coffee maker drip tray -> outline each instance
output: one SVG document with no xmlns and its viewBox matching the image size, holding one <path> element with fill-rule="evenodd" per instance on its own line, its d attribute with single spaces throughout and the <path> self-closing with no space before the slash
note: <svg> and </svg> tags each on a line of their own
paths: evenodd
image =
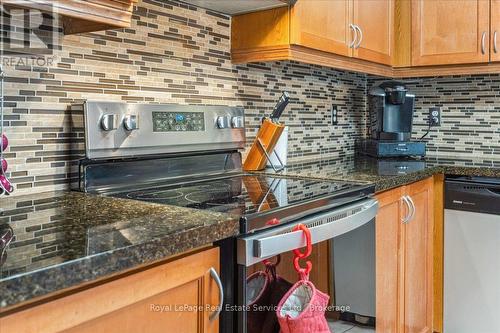
<svg viewBox="0 0 500 333">
<path fill-rule="evenodd" d="M 360 151 L 365 154 L 370 156 L 379 158 L 384 157 L 407 157 L 412 156 L 421 157 L 425 156 L 426 152 L 426 143 L 423 141 L 388 141 L 369 139 L 365 139 L 360 142 L 359 152 Z"/>
</svg>

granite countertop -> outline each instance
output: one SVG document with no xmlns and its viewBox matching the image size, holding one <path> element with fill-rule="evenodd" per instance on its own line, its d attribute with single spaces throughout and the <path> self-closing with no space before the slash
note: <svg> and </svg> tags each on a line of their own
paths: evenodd
<svg viewBox="0 0 500 333">
<path fill-rule="evenodd" d="M 202 210 L 155 204 L 132 200 L 105 197 L 75 192 L 63 191 L 1 198 L 0 226 L 12 225 L 15 237 L 0 261 L 0 312 L 41 298 L 46 295 L 113 275 L 236 235 L 239 227 L 239 216 Z M 500 177 L 500 160 L 447 157 L 428 157 L 423 160 L 403 160 L 397 159 L 381 160 L 360 156 L 347 156 L 339 158 L 319 158 L 289 165 L 281 175 L 295 177 L 336 180 L 373 184 L 378 192 L 424 179 L 437 173 L 452 175 Z"/>
<path fill-rule="evenodd" d="M 325 179 L 362 182 L 375 184 L 375 191 L 379 192 L 421 180 L 438 173 L 443 173 L 449 175 L 492 177 L 500 177 L 500 159 L 478 158 L 436 157 L 428 157 L 419 160 L 411 159 L 379 159 L 356 155 L 337 158 L 320 158 L 291 164 L 280 174 L 292 177 L 305 177 Z M 267 169 L 266 173 L 270 173 L 271 169 Z"/>
<path fill-rule="evenodd" d="M 1 198 L 0 225 L 4 227 L 8 224 L 13 228 L 15 238 L 5 252 L 0 269 L 0 311 L 8 309 L 51 293 L 125 271 L 141 265 L 154 262 L 237 234 L 239 225 L 238 216 L 200 210 L 148 203 L 132 200 L 111 198 L 75 192 L 64 191 Z"/>
</svg>

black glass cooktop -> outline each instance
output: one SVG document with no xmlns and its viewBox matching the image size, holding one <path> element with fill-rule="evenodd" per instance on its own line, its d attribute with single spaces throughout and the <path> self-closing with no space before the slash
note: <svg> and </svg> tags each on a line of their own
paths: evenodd
<svg viewBox="0 0 500 333">
<path fill-rule="evenodd" d="M 327 198 L 337 197 L 344 199 L 340 201 L 352 201 L 373 192 L 373 187 L 369 185 L 363 185 L 347 182 L 275 177 L 264 175 L 239 175 L 225 178 L 219 178 L 201 181 L 162 186 L 160 185 L 139 190 L 127 191 L 115 194 L 112 196 L 162 204 L 166 204 L 197 209 L 206 209 L 219 212 L 233 214 L 246 218 L 255 217 L 277 211 L 281 211 L 291 208 L 304 207 L 301 209 L 309 209 L 311 205 L 303 206 L 313 202 L 319 202 Z M 286 214 L 274 214 L 274 216 L 286 216 Z"/>
</svg>

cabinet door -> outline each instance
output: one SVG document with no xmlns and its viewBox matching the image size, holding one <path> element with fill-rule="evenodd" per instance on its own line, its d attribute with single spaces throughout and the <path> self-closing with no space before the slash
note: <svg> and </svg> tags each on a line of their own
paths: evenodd
<svg viewBox="0 0 500 333">
<path fill-rule="evenodd" d="M 354 49 L 354 56 L 361 59 L 391 65 L 392 46 L 394 19 L 394 0 L 354 0 L 353 5 L 353 20 L 354 24 L 358 25 L 362 33 L 362 40 L 358 47 Z"/>
<path fill-rule="evenodd" d="M 399 240 L 402 226 L 401 221 L 402 215 L 406 216 L 408 212 L 404 209 L 401 203 L 402 187 L 376 195 L 380 206 L 376 219 L 376 319 L 376 333 L 393 333 L 400 332 L 400 319 L 399 300 L 402 294 L 401 286 L 404 285 L 402 280 L 402 274 L 400 274 L 400 267 L 401 249 Z"/>
<path fill-rule="evenodd" d="M 402 236 L 404 244 L 404 277 L 405 281 L 404 292 L 404 333 L 423 333 L 432 332 L 433 316 L 433 227 L 434 220 L 433 205 L 433 181 L 431 178 L 407 186 L 406 193 L 414 203 L 415 208 L 414 217 L 404 225 Z"/>
<path fill-rule="evenodd" d="M 491 54 L 491 61 L 500 61 L 500 0 L 491 0 Z"/>
<path fill-rule="evenodd" d="M 209 317 L 218 304 L 219 290 L 210 273 L 210 267 L 219 270 L 219 248 L 212 248 L 122 277 L 46 303 L 0 318 L 1 332 L 32 333 L 161 333 L 168 332 L 191 333 L 219 333 L 218 319 L 210 321 Z"/>
<path fill-rule="evenodd" d="M 448 0 L 444 1 L 428 0 L 412 0 L 412 65 L 425 65 L 452 64 L 489 62 L 489 10 L 490 2 L 483 0 Z"/>
<path fill-rule="evenodd" d="M 341 55 L 348 56 L 352 55 L 352 50 L 349 45 L 353 38 L 352 30 L 349 28 L 351 7 L 352 3 L 351 0 L 338 0 L 334 1 L 316 0 L 298 0 L 296 4 L 292 7 L 291 22 L 291 44 L 295 44 L 323 51 L 335 53 Z"/>
</svg>

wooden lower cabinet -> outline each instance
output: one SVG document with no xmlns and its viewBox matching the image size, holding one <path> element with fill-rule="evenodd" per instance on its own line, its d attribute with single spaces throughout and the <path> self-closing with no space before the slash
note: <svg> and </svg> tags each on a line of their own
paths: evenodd
<svg viewBox="0 0 500 333">
<path fill-rule="evenodd" d="M 0 318 L 1 331 L 21 333 L 53 333 L 57 332 L 74 333 L 161 333 L 169 332 L 186 333 L 206 332 L 215 333 L 219 330 L 217 317 L 211 321 L 209 317 L 218 304 L 219 290 L 210 273 L 211 267 L 219 272 L 219 248 L 212 248 L 179 259 L 134 273 L 100 285 Z M 207 303 L 211 308 L 206 308 Z"/>
<path fill-rule="evenodd" d="M 403 194 L 403 187 L 395 189 L 380 194 L 376 196 L 380 206 L 376 220 L 376 329 L 377 333 L 395 333 L 401 331 L 399 314 L 399 310 L 401 306 L 399 286 L 404 285 L 400 268 L 400 260 L 402 256 L 400 244 L 400 237 L 402 228 L 401 219 L 402 214 L 403 206 L 401 203 L 401 198 Z"/>
<path fill-rule="evenodd" d="M 426 180 L 412 184 L 406 187 L 406 193 L 413 202 L 415 207 L 414 217 L 407 222 L 402 230 L 403 261 L 404 291 L 404 320 L 403 325 L 405 333 L 432 333 L 433 313 L 433 233 L 434 212 L 433 207 L 434 202 L 433 193 L 433 179 Z"/>
<path fill-rule="evenodd" d="M 377 325 L 376 331 L 380 333 L 429 333 L 433 331 L 433 235 L 434 213 L 433 178 L 424 180 L 376 195 L 380 205 L 380 210 L 376 220 L 376 310 Z"/>
</svg>

